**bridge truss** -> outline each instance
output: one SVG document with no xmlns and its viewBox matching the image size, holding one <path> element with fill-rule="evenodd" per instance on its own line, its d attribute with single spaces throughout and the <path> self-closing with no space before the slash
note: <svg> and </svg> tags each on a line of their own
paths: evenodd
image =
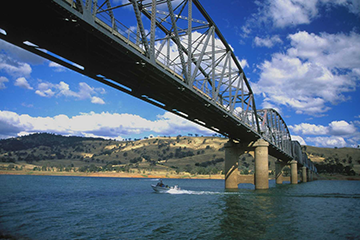
<svg viewBox="0 0 360 240">
<path fill-rule="evenodd" d="M 14 28 L 20 28 L 10 16 L 6 23 L 2 26 L 7 33 L 0 36 L 4 39 L 35 53 L 95 79 L 190 120 L 233 139 L 248 142 L 263 138 L 271 144 L 269 152 L 288 160 L 293 159 L 292 141 L 284 119 L 273 109 L 256 110 L 254 94 L 249 82 L 235 54 L 214 22 L 197 0 L 137 0 L 121 1 L 118 5 L 109 0 L 52 0 L 47 9 L 54 12 L 48 13 L 38 9 L 34 14 L 26 13 L 29 18 L 38 15 L 48 18 L 53 18 L 50 14 L 57 14 L 57 19 L 50 24 L 38 19 L 24 27 L 15 34 Z M 34 24 L 43 26 L 44 31 L 55 26 L 61 30 L 66 28 L 60 35 L 53 31 L 53 36 L 44 35 L 37 37 L 24 33 L 29 28 L 35 29 Z M 56 40 L 62 38 L 59 46 L 68 44 L 68 46 L 57 49 L 47 42 Z M 75 29 L 71 36 L 63 36 L 69 29 Z M 165 87 L 164 82 L 171 78 L 171 87 Z M 27 3 L 31 9 L 35 3 Z M 106 50 L 116 48 L 113 52 Z M 80 53 L 88 55 L 82 57 Z M 90 57 L 95 60 L 90 62 Z"/>
<path fill-rule="evenodd" d="M 95 1 L 87 0 L 82 3 L 77 1 L 73 7 L 80 9 L 86 8 L 90 10 L 96 22 L 103 26 L 113 33 L 122 35 L 130 45 L 142 52 L 150 61 L 163 67 L 172 73 L 196 93 L 208 99 L 207 107 L 214 106 L 220 108 L 225 112 L 224 117 L 232 116 L 255 133 L 261 136 L 271 143 L 290 154 L 291 150 L 291 138 L 285 122 L 275 110 L 269 109 L 257 111 L 253 93 L 248 80 L 236 56 L 216 25 L 197 0 L 172 1 L 168 0 L 130 1 L 126 4 L 111 6 L 110 1 Z M 131 7 L 136 18 L 136 29 L 126 28 L 116 17 L 115 10 Z M 222 132 L 212 125 L 210 129 Z M 230 137 L 232 133 L 221 133 Z M 201 124 L 206 122 L 195 121 Z"/>
</svg>

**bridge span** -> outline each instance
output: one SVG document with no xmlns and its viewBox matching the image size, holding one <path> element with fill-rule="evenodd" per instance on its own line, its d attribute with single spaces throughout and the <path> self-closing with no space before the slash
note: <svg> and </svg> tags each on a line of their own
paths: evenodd
<svg viewBox="0 0 360 240">
<path fill-rule="evenodd" d="M 216 25 L 198 0 L 129 0 L 129 2 L 112 5 L 110 0 L 49 0 L 47 1 L 3 1 L 0 19 L 0 38 L 27 50 L 101 82 L 180 116 L 228 137 L 225 154 L 226 188 L 237 188 L 237 184 L 243 182 L 238 170 L 238 159 L 241 154 L 247 152 L 255 156 L 255 178 L 250 182 L 255 183 L 257 189 L 268 188 L 268 154 L 278 159 L 277 183 L 281 183 L 281 170 L 284 165 L 291 164 L 292 174 L 292 183 L 298 183 L 298 173 L 301 166 L 303 182 L 307 180 L 312 173 L 317 171 L 313 164 L 301 150 L 300 144 L 292 140 L 285 122 L 275 109 L 256 109 L 254 94 L 247 78 L 236 56 Z"/>
</svg>

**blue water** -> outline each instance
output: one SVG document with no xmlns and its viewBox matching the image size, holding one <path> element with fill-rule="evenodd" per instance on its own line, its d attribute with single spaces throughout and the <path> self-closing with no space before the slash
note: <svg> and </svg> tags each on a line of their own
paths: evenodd
<svg viewBox="0 0 360 240">
<path fill-rule="evenodd" d="M 16 239 L 188 239 L 360 239 L 360 181 L 317 181 L 295 185 L 286 184 L 277 186 L 271 180 L 269 190 L 255 191 L 250 185 L 241 185 L 239 191 L 231 192 L 224 191 L 224 180 L 185 180 L 165 179 L 164 183 L 170 185 L 178 184 L 182 190 L 171 193 L 154 193 L 150 185 L 157 182 L 153 179 L 88 178 L 83 177 L 21 176 L 11 176 L 1 175 L 0 180 L 0 236 Z"/>
</svg>

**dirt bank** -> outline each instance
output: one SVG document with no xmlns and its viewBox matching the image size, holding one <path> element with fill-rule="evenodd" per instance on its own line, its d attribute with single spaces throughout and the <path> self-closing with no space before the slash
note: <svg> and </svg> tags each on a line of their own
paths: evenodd
<svg viewBox="0 0 360 240">
<path fill-rule="evenodd" d="M 0 175 L 29 175 L 52 176 L 70 176 L 93 177 L 104 177 L 127 178 L 156 178 L 185 179 L 224 179 L 224 176 L 219 174 L 215 175 L 199 175 L 177 174 L 171 174 L 171 175 L 164 173 L 152 173 L 142 174 L 138 173 L 112 172 L 100 172 L 94 173 L 72 172 L 61 172 L 39 171 L 26 171 L 4 170 L 0 170 Z"/>
</svg>

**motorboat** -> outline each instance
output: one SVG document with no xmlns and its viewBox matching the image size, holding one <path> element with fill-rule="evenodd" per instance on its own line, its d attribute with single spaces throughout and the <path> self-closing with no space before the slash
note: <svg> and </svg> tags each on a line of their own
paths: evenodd
<svg viewBox="0 0 360 240">
<path fill-rule="evenodd" d="M 151 186 L 155 192 L 164 193 L 164 192 L 168 192 L 172 190 L 179 190 L 181 189 L 177 186 L 179 185 L 171 186 L 170 186 L 163 184 L 161 180 L 155 185 L 153 183 Z"/>
</svg>

